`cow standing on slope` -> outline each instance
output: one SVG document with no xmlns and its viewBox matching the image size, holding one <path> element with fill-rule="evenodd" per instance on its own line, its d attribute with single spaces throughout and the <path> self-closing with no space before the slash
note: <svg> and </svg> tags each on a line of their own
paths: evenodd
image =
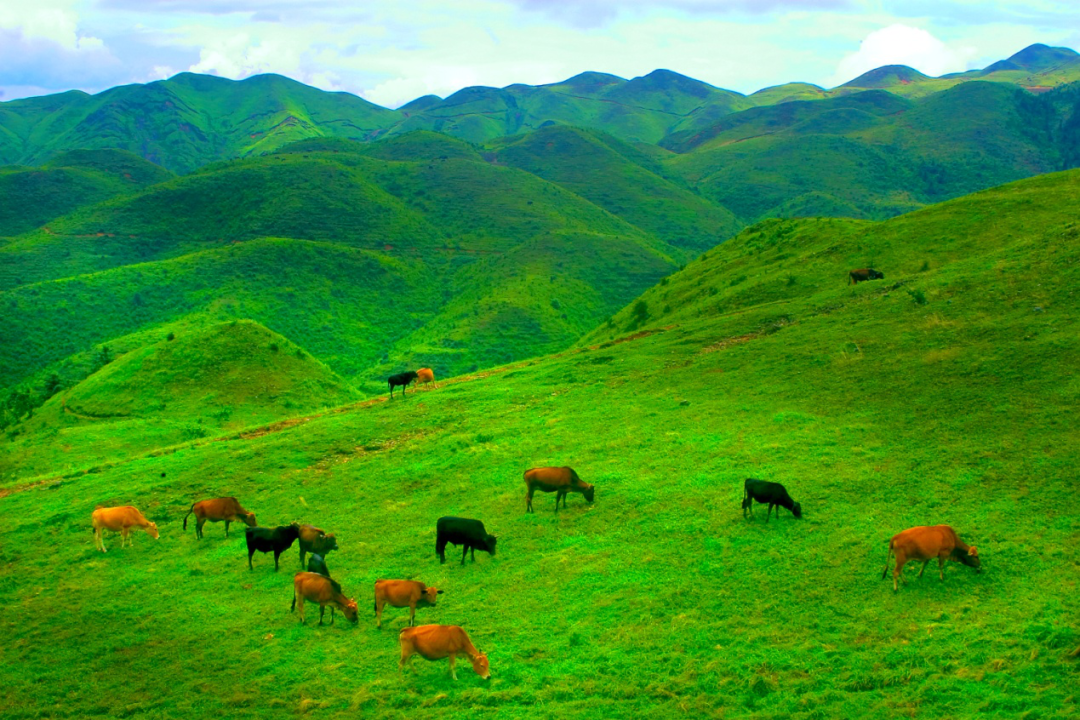
<svg viewBox="0 0 1080 720">
<path fill-rule="evenodd" d="M 108 530 L 121 533 L 122 538 L 121 549 L 126 544 L 132 545 L 130 534 L 131 528 L 139 528 L 143 529 L 156 540 L 160 537 L 156 524 L 147 520 L 139 510 L 132 506 L 121 506 L 119 507 L 97 507 L 92 514 L 92 523 L 96 548 L 102 552 L 106 552 L 103 540 L 103 531 Z"/>
<path fill-rule="evenodd" d="M 593 503 L 595 489 L 593 485 L 583 482 L 574 470 L 568 467 L 542 467 L 528 470 L 524 474 L 524 481 L 527 487 L 527 512 L 533 512 L 532 501 L 535 490 L 547 493 L 556 492 L 556 511 L 558 511 L 560 499 L 566 507 L 566 495 L 571 492 L 581 493 L 588 503 Z"/>
<path fill-rule="evenodd" d="M 968 545 L 961 540 L 953 529 L 947 525 L 921 526 L 908 529 L 892 537 L 890 541 L 885 568 L 882 575 L 882 580 L 887 576 L 889 568 L 889 558 L 895 554 L 896 564 L 893 572 L 894 592 L 898 590 L 898 581 L 901 577 L 903 567 L 908 560 L 920 560 L 924 563 L 917 577 L 921 578 L 929 561 L 936 557 L 938 559 L 940 580 L 944 580 L 944 567 L 946 559 L 952 559 L 975 569 L 977 573 L 981 573 L 981 561 L 976 547 Z"/>
<path fill-rule="evenodd" d="M 257 526 L 256 517 L 254 513 L 246 511 L 235 497 L 227 497 L 199 501 L 193 504 L 183 522 L 183 528 L 186 532 L 188 517 L 194 513 L 196 520 L 196 533 L 197 539 L 203 539 L 203 528 L 206 522 L 225 522 L 225 536 L 229 537 L 229 527 L 232 522 L 242 521 L 248 526 L 253 527 Z"/>
<path fill-rule="evenodd" d="M 782 484 L 751 478 L 747 478 L 744 483 L 744 498 L 742 502 L 742 509 L 745 518 L 747 511 L 753 516 L 752 510 L 754 501 L 763 504 L 768 504 L 766 523 L 775 507 L 777 516 L 779 518 L 779 508 L 783 507 L 791 511 L 794 517 L 798 519 L 802 517 L 801 505 L 793 500 Z"/>
</svg>

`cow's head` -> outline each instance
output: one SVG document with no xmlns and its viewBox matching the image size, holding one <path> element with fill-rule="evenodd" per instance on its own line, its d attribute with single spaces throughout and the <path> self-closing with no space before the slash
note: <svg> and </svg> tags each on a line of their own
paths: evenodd
<svg viewBox="0 0 1080 720">
<path fill-rule="evenodd" d="M 496 553 L 496 549 L 497 537 L 492 535 L 488 535 L 486 539 L 487 550 L 493 557 Z"/>
<path fill-rule="evenodd" d="M 314 544 L 315 548 L 325 554 L 326 553 L 339 548 L 334 534 L 328 534 L 317 539 Z"/>
<path fill-rule="evenodd" d="M 445 592 L 434 587 L 426 587 L 422 594 L 421 601 L 433 606 L 436 605 L 437 595 Z"/>
<path fill-rule="evenodd" d="M 868 274 L 870 279 L 884 279 L 885 276 L 882 272 L 871 269 Z"/>
<path fill-rule="evenodd" d="M 253 527 L 257 526 L 256 516 L 255 513 L 249 512 L 244 517 L 244 521 L 247 526 Z"/>
<path fill-rule="evenodd" d="M 489 662 L 487 656 L 483 654 L 479 654 L 471 659 L 472 665 L 474 670 L 482 679 L 490 679 L 490 671 Z"/>
<path fill-rule="evenodd" d="M 792 512 L 795 518 L 802 518 L 801 504 L 796 502 L 792 506 Z"/>
<path fill-rule="evenodd" d="M 150 522 L 147 527 L 146 530 L 147 533 L 156 540 L 159 539 L 159 532 L 156 523 Z"/>
<path fill-rule="evenodd" d="M 591 503 L 595 501 L 594 500 L 595 489 L 593 485 L 589 485 L 583 490 L 583 495 L 587 502 Z"/>
<path fill-rule="evenodd" d="M 966 553 L 961 553 L 960 558 L 961 562 L 967 566 L 975 568 L 977 573 L 981 573 L 981 562 L 976 546 L 970 546 Z"/>
<path fill-rule="evenodd" d="M 358 622 L 358 608 L 356 600 L 350 600 L 342 609 L 343 613 L 348 620 L 354 624 Z"/>
</svg>

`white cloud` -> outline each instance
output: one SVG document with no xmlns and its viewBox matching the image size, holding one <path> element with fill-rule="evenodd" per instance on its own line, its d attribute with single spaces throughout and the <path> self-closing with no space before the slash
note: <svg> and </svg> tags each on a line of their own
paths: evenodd
<svg viewBox="0 0 1080 720">
<path fill-rule="evenodd" d="M 847 56 L 841 60 L 830 84 L 834 85 L 849 81 L 870 70 L 887 65 L 907 65 L 927 75 L 936 76 L 970 69 L 970 64 L 978 55 L 976 48 L 968 46 L 951 47 L 926 30 L 902 24 L 893 24 L 870 33 L 861 43 L 858 51 Z"/>
<path fill-rule="evenodd" d="M 75 12 L 59 6 L 43 7 L 38 3 L 33 6 L 21 3 L 0 4 L 0 29 L 16 32 L 25 41 L 43 40 L 53 43 L 63 50 L 70 51 L 96 51 L 104 49 L 104 44 L 101 39 L 79 33 L 78 29 L 79 17 Z"/>
</svg>

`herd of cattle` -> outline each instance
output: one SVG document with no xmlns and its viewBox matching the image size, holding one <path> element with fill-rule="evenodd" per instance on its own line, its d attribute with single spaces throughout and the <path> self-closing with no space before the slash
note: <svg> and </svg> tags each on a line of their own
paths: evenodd
<svg viewBox="0 0 1080 720">
<path fill-rule="evenodd" d="M 231 522 L 244 522 L 249 570 L 255 553 L 273 553 L 277 572 L 280 555 L 298 541 L 302 568 L 309 553 L 306 570 L 294 574 L 291 611 L 299 610 L 300 623 L 305 624 L 304 602 L 318 603 L 322 626 L 326 607 L 331 607 L 331 626 L 338 610 L 352 623 L 358 622 L 358 602 L 344 594 L 341 585 L 331 577 L 324 555 L 338 548 L 336 537 L 314 526 L 295 523 L 270 528 L 257 526 L 255 514 L 244 509 L 234 496 L 200 501 L 193 504 L 182 522 L 185 532 L 189 516 L 196 517 L 196 539 L 202 539 L 205 522 L 224 522 L 227 538 Z M 466 656 L 483 679 L 491 677 L 487 656 L 479 652 L 461 627 L 450 625 L 414 626 L 416 609 L 434 606 L 442 590 L 414 580 L 377 580 L 374 585 L 374 606 L 377 628 L 381 628 L 383 607 L 410 608 L 408 626 L 399 631 L 400 671 L 415 653 L 429 660 L 448 658 L 452 678 L 457 679 L 454 666 L 456 655 Z M 893 572 L 895 592 L 904 566 L 910 560 L 923 561 L 920 579 L 928 563 L 937 557 L 942 582 L 945 561 L 950 558 L 982 572 L 977 549 L 964 543 L 949 525 L 910 528 L 890 538 L 883 579 L 888 574 L 890 557 L 897 559 Z M 436 523 L 436 554 L 444 564 L 446 544 L 463 547 L 462 565 L 470 554 L 474 562 L 476 548 L 495 556 L 498 537 L 488 533 L 480 520 L 443 516 Z M 526 512 L 533 512 L 532 502 L 535 491 L 556 494 L 556 513 L 569 493 L 580 493 L 589 504 L 595 501 L 595 486 L 584 482 L 570 467 L 541 467 L 525 471 Z M 95 508 L 92 517 L 96 548 L 104 553 L 103 530 L 122 533 L 122 546 L 131 544 L 130 532 L 134 528 L 144 529 L 153 539 L 159 539 L 158 527 L 133 506 Z M 744 482 L 743 515 L 753 517 L 753 503 L 768 505 L 766 523 L 775 509 L 778 519 L 781 507 L 790 511 L 795 518 L 802 518 L 802 508 L 781 484 L 748 477 Z"/>
</svg>

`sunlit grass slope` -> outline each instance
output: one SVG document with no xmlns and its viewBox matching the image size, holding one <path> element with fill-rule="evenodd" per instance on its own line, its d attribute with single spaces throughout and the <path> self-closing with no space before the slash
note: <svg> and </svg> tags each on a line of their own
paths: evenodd
<svg viewBox="0 0 1080 720">
<path fill-rule="evenodd" d="M 771 223 L 750 229 L 647 294 L 644 320 L 632 327 L 636 302 L 578 350 L 255 436 L 196 440 L 166 455 L 101 459 L 94 474 L 76 473 L 0 498 L 5 527 L 0 573 L 1 699 L 10 717 L 63 714 L 167 718 L 311 716 L 396 718 L 435 713 L 474 718 L 869 717 L 882 718 L 1075 717 L 1078 663 L 1068 655 L 1080 642 L 1075 486 L 1078 339 L 1075 296 L 1080 239 L 1076 221 L 1077 173 L 1018 183 L 880 224 L 820 221 Z M 360 626 L 302 627 L 289 611 L 295 547 L 275 574 L 265 555 L 248 571 L 242 539 L 213 526 L 201 542 L 180 526 L 194 499 L 235 494 L 267 524 L 309 521 L 336 533 L 341 548 L 326 558 L 332 572 L 362 609 Z M 460 681 L 450 681 L 444 663 L 417 662 L 417 673 L 398 676 L 396 636 L 406 614 L 396 610 L 380 632 L 370 609 L 375 579 L 410 576 L 445 589 L 437 607 L 418 611 L 418 621 L 461 624 L 490 659 L 494 678 L 486 684 L 459 664 Z M 950 562 L 943 582 L 912 567 L 898 596 L 880 579 L 888 537 L 907 526 L 947 522 L 982 552 L 982 575 Z M 498 556 L 439 566 L 433 548 L 435 519 L 446 513 L 480 518 L 499 539 Z M 136 534 L 134 549 L 94 552 L 88 517 L 96 504 L 137 504 L 162 529 L 160 542 Z M 538 497 L 536 515 L 524 514 L 523 469 L 540 464 L 569 464 L 598 489 L 593 507 L 574 495 L 557 515 L 550 496 Z M 804 507 L 804 519 L 743 520 L 739 508 L 742 479 L 751 475 L 783 482 Z M 886 273 L 885 281 L 845 286 L 847 269 L 871 263 Z M 654 317 L 665 291 L 672 309 Z"/>
<path fill-rule="evenodd" d="M 359 397 L 354 389 L 308 353 L 280 335 L 252 321 L 240 320 L 200 327 L 164 329 L 144 345 L 115 356 L 81 382 L 57 394 L 19 428 L 0 463 L 0 475 L 6 476 L 16 467 L 21 472 L 32 467 L 50 468 L 58 457 L 71 469 L 81 468 L 117 453 L 137 453 L 235 429 L 341 405 Z"/>
</svg>

